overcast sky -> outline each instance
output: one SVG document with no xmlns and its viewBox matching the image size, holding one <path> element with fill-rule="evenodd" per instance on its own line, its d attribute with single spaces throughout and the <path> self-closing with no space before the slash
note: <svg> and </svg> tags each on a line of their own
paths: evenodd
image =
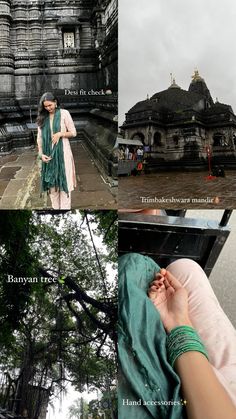
<svg viewBox="0 0 236 419">
<path fill-rule="evenodd" d="M 119 121 L 121 125 L 125 118 L 125 113 L 138 101 L 146 99 L 147 94 L 152 95 L 169 87 L 170 83 L 170 72 L 174 76 L 178 85 L 184 89 L 188 89 L 194 69 L 198 69 L 200 74 L 204 79 L 215 102 L 216 96 L 220 102 L 230 104 L 236 114 L 236 0 L 119 0 Z"/>
<path fill-rule="evenodd" d="M 68 419 L 69 415 L 69 407 L 73 405 L 76 401 L 82 397 L 87 403 L 92 400 L 97 398 L 97 394 L 96 392 L 86 393 L 80 393 L 75 391 L 70 384 L 69 385 L 68 383 L 67 388 L 68 393 L 62 397 L 61 402 L 59 397 L 55 399 L 53 399 L 53 407 L 51 406 L 48 407 L 48 411 L 46 419 Z"/>
</svg>

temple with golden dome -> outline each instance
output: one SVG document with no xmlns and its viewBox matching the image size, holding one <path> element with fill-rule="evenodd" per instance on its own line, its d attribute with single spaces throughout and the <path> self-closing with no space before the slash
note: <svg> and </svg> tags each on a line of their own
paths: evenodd
<svg viewBox="0 0 236 419">
<path fill-rule="evenodd" d="M 195 70 L 188 90 L 183 90 L 171 76 L 171 84 L 167 89 L 157 93 L 151 97 L 137 103 L 126 113 L 126 118 L 121 128 L 123 135 L 126 139 L 140 139 L 149 151 L 148 166 L 154 170 L 174 168 L 189 167 L 201 168 L 207 165 L 209 153 L 214 164 L 222 164 L 226 167 L 236 167 L 236 117 L 230 105 L 221 103 L 217 100 L 214 102 L 206 83 L 197 70 Z"/>
</svg>

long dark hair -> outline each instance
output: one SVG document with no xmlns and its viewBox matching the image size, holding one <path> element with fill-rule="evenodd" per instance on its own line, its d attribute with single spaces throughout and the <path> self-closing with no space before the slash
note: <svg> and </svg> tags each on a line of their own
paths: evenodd
<svg viewBox="0 0 236 419">
<path fill-rule="evenodd" d="M 53 93 L 49 92 L 45 92 L 41 97 L 39 102 L 38 109 L 38 115 L 36 121 L 39 127 L 42 127 L 47 116 L 48 116 L 48 112 L 44 107 L 44 102 L 47 101 L 56 101 L 59 108 L 60 104 L 58 99 Z"/>
</svg>

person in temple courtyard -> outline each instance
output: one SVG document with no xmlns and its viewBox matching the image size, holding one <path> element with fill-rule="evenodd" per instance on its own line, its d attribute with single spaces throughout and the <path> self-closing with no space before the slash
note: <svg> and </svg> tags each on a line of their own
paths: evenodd
<svg viewBox="0 0 236 419">
<path fill-rule="evenodd" d="M 71 209 L 71 193 L 76 186 L 76 180 L 75 167 L 69 139 L 76 136 L 76 131 L 74 123 L 70 114 L 67 110 L 61 108 L 58 100 L 53 93 L 47 92 L 42 95 L 39 102 L 37 122 L 38 128 L 37 142 L 39 155 L 42 161 L 41 178 L 41 191 L 49 193 L 53 209 Z"/>
</svg>

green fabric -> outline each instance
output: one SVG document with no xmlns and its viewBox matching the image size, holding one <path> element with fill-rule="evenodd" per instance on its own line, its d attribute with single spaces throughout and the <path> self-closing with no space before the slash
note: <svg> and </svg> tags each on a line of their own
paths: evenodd
<svg viewBox="0 0 236 419">
<path fill-rule="evenodd" d="M 135 253 L 123 255 L 119 260 L 119 312 L 118 331 L 119 353 L 119 387 L 118 391 L 119 413 L 119 419 L 182 419 L 186 417 L 186 413 L 181 401 L 180 384 L 179 378 L 167 360 L 166 345 L 166 334 L 159 314 L 155 307 L 146 294 L 149 285 L 160 268 L 152 259 Z M 144 405 L 148 402 L 153 404 Z M 133 403 L 131 406 L 127 401 Z"/>
<path fill-rule="evenodd" d="M 52 136 L 50 124 L 50 120 L 49 115 L 45 120 L 44 124 L 42 128 L 42 153 L 48 156 L 51 156 L 52 158 L 48 163 L 42 162 L 41 183 L 41 187 L 42 191 L 48 191 L 52 188 L 69 193 L 67 183 L 65 169 L 64 157 L 63 146 L 63 142 L 61 138 L 59 139 L 58 143 L 53 146 L 52 140 Z M 61 126 L 61 113 L 60 109 L 56 109 L 54 116 L 52 129 L 54 133 L 60 132 Z"/>
</svg>

